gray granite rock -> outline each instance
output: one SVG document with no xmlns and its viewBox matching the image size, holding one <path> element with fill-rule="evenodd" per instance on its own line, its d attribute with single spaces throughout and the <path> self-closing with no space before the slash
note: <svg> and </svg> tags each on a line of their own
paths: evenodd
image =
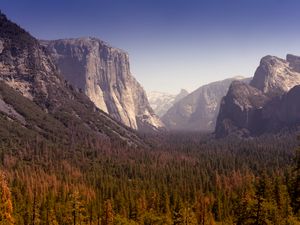
<svg viewBox="0 0 300 225">
<path fill-rule="evenodd" d="M 94 38 L 78 38 L 76 39 L 66 39 L 51 41 L 41 41 L 41 44 L 45 46 L 49 52 L 55 64 L 65 79 L 78 88 L 83 90 L 86 95 L 91 99 L 98 108 L 106 112 L 117 120 L 134 129 L 142 130 L 161 129 L 163 125 L 150 106 L 145 92 L 142 87 L 131 74 L 128 54 L 121 50 L 110 46 L 101 40 Z"/>
</svg>

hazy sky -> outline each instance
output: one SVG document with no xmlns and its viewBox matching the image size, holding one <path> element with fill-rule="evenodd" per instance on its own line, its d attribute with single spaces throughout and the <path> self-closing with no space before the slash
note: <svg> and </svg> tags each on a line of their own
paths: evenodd
<svg viewBox="0 0 300 225">
<path fill-rule="evenodd" d="M 12 20 L 22 26 L 36 37 L 42 39 L 54 39 L 72 37 L 92 36 L 97 37 L 109 43 L 113 46 L 123 49 L 129 53 L 132 73 L 147 91 L 155 90 L 176 93 L 182 88 L 192 90 L 206 83 L 237 75 L 252 76 L 262 56 L 269 54 L 285 57 L 286 53 L 300 54 L 300 0 L 150 0 L 27 0 L 0 0 L 0 9 Z"/>
</svg>

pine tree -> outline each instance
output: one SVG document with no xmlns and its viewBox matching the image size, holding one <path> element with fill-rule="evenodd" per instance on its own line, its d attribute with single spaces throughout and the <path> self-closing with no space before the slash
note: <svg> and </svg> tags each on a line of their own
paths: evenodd
<svg viewBox="0 0 300 225">
<path fill-rule="evenodd" d="M 292 202 L 292 206 L 295 214 L 298 214 L 300 209 L 300 146 L 296 151 L 295 164 L 293 176 L 292 181 L 292 188 L 291 193 L 292 191 L 292 198 L 291 196 Z M 298 137 L 298 138 L 300 142 L 300 137 Z"/>
<path fill-rule="evenodd" d="M 11 193 L 6 180 L 5 175 L 1 170 L 0 172 L 0 224 L 3 225 L 10 225 L 14 224 L 14 220 L 12 215 L 13 213 L 13 209 L 11 197 Z"/>
<path fill-rule="evenodd" d="M 274 219 L 278 220 L 275 222 L 279 224 L 280 221 L 283 224 L 288 224 L 289 219 L 293 216 L 292 209 L 290 205 L 291 201 L 287 190 L 287 186 L 281 183 L 281 182 L 278 177 L 275 181 L 274 188 L 274 198 L 276 205 L 277 208 L 276 215 L 274 215 Z"/>
<path fill-rule="evenodd" d="M 197 219 L 195 214 L 190 207 L 186 206 L 182 209 L 181 208 L 182 212 L 181 214 L 183 217 L 183 225 L 197 225 L 198 223 L 197 224 Z"/>
<path fill-rule="evenodd" d="M 104 213 L 103 218 L 102 222 L 103 220 L 103 225 L 113 225 L 114 221 L 114 214 L 112 206 L 111 200 L 106 200 L 104 204 Z"/>
<path fill-rule="evenodd" d="M 209 196 L 205 196 L 202 194 L 198 194 L 196 200 L 194 208 L 195 208 L 195 212 L 198 223 L 198 224 L 202 225 L 206 225 L 210 224 L 214 222 L 214 218 L 211 211 L 212 205 L 214 204 L 214 200 Z"/>
<path fill-rule="evenodd" d="M 78 191 L 77 190 L 70 194 L 70 201 L 68 202 L 67 213 L 67 217 L 63 219 L 66 220 L 68 224 L 77 225 L 83 223 L 81 222 L 86 222 L 87 218 L 86 216 L 86 212 L 85 205 Z"/>
<path fill-rule="evenodd" d="M 176 225 L 180 225 L 184 224 L 184 220 L 182 212 L 184 211 L 182 211 L 183 207 L 182 204 L 179 200 L 176 204 L 173 214 L 173 224 Z"/>
<path fill-rule="evenodd" d="M 73 223 L 74 225 L 81 224 L 81 222 L 85 222 L 87 218 L 86 217 L 86 212 L 85 205 L 82 200 L 80 194 L 79 196 L 79 192 L 77 190 L 73 192 L 72 197 L 72 204 L 73 208 L 72 209 Z"/>
</svg>

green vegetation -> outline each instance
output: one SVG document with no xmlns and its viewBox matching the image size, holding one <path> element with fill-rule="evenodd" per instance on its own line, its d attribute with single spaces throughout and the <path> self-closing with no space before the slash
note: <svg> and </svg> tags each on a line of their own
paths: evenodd
<svg viewBox="0 0 300 225">
<path fill-rule="evenodd" d="M 250 140 L 214 140 L 207 136 L 196 134 L 169 134 L 160 139 L 151 138 L 155 145 L 154 149 L 131 148 L 127 146 L 115 144 L 110 147 L 98 145 L 90 148 L 74 149 L 70 146 L 50 143 L 40 139 L 33 143 L 22 144 L 8 143 L 1 148 L 1 168 L 5 172 L 11 194 L 4 197 L 11 199 L 13 207 L 12 217 L 16 224 L 203 224 L 299 224 L 300 193 L 299 188 L 299 168 L 300 156 L 293 153 L 297 143 L 294 136 L 276 137 L 266 137 Z M 8 189 L 0 185 L 7 194 Z"/>
</svg>

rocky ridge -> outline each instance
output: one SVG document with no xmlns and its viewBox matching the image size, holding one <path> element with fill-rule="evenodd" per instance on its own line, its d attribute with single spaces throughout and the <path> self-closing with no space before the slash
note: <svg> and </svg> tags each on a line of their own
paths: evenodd
<svg viewBox="0 0 300 225">
<path fill-rule="evenodd" d="M 296 129 L 300 121 L 300 112 L 299 110 L 300 104 L 299 100 L 300 96 L 299 88 L 300 82 L 300 61 L 298 56 L 291 55 L 287 55 L 286 60 L 273 56 L 267 56 L 263 57 L 250 84 L 239 83 L 235 82 L 232 83 L 227 94 L 222 100 L 215 131 L 217 137 L 224 137 L 232 134 L 245 137 L 260 135 L 266 133 L 278 132 L 284 129 Z"/>
<path fill-rule="evenodd" d="M 94 103 L 97 107 L 110 115 L 117 120 L 129 127 L 143 131 L 156 130 L 163 128 L 163 125 L 150 106 L 145 91 L 132 75 L 130 71 L 129 57 L 127 53 L 119 49 L 115 48 L 100 40 L 95 38 L 78 38 L 74 39 L 66 39 L 50 41 L 41 41 L 41 44 L 46 47 L 53 61 L 60 72 L 66 80 L 76 87 L 82 90 Z"/>
<path fill-rule="evenodd" d="M 168 110 L 170 108 L 177 102 L 189 94 L 185 89 L 181 89 L 180 93 L 176 95 L 174 94 L 170 94 L 163 92 L 154 91 L 150 92 L 147 94 L 149 101 L 150 104 L 153 109 L 158 116 L 162 117 Z"/>
<path fill-rule="evenodd" d="M 102 111 L 97 109 L 93 103 L 83 94 L 78 91 L 61 77 L 47 50 L 33 37 L 26 31 L 14 23 L 7 19 L 5 15 L 0 12 L 0 69 L 1 91 L 0 95 L 1 103 L 0 111 L 6 115 L 4 118 L 5 123 L 21 123 L 29 131 L 33 131 L 46 138 L 64 130 L 65 139 L 68 139 L 72 136 L 76 135 L 98 138 L 119 140 L 135 146 L 144 144 L 135 132 L 113 120 L 109 115 Z M 54 132 L 55 126 L 61 128 Z M 32 122 L 39 119 L 38 123 Z M 23 100 L 24 96 L 28 101 Z M 54 121 L 48 124 L 47 121 Z M 25 113 L 25 108 L 28 108 Z"/>
<path fill-rule="evenodd" d="M 217 115 L 219 110 L 219 107 L 222 97 L 225 96 L 230 84 L 234 80 L 242 80 L 246 79 L 245 82 L 249 79 L 238 76 L 233 78 L 215 82 L 202 86 L 185 97 L 173 105 L 162 118 L 162 120 L 168 129 L 172 130 L 191 131 L 213 131 L 215 127 Z"/>
</svg>

